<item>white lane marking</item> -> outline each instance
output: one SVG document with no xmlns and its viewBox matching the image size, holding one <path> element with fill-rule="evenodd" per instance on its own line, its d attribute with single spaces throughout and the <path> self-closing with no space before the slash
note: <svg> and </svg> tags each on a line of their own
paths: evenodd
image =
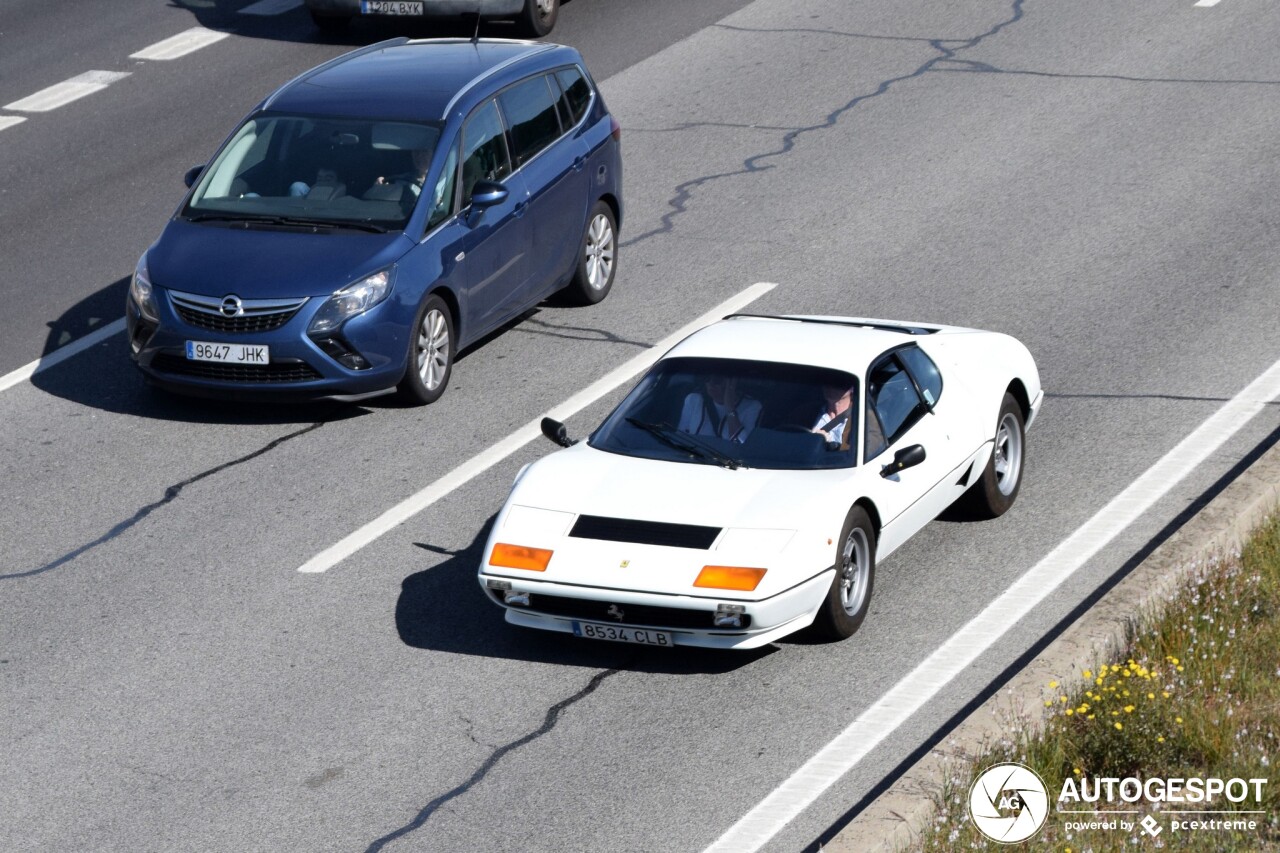
<svg viewBox="0 0 1280 853">
<path fill-rule="evenodd" d="M 1221 0 L 1198 0 L 1194 5 L 1197 7 L 1212 7 L 1217 5 Z"/>
<path fill-rule="evenodd" d="M 125 318 L 122 317 L 73 342 L 66 345 L 0 378 L 0 393 L 30 378 L 35 374 L 57 365 L 99 343 L 124 329 L 126 325 Z"/>
<path fill-rule="evenodd" d="M 86 96 L 105 89 L 112 83 L 130 76 L 130 72 L 112 72 L 94 70 L 77 76 L 39 91 L 27 97 L 6 105 L 5 109 L 22 112 L 42 112 L 49 111 Z"/>
<path fill-rule="evenodd" d="M 303 0 L 258 0 L 260 1 L 238 10 L 240 14 L 258 16 L 271 16 L 285 13 L 302 5 Z"/>
<path fill-rule="evenodd" d="M 0 116 L 0 130 L 2 130 L 16 125 L 26 121 L 26 117 L 16 116 Z"/>
<path fill-rule="evenodd" d="M 705 853 L 744 853 L 756 851 L 922 707 L 1080 567 L 1223 444 L 1280 393 L 1280 360 L 1224 405 L 945 642 L 719 838 Z"/>
<path fill-rule="evenodd" d="M 297 571 L 305 573 L 324 572 L 490 468 L 541 435 L 540 416 L 475 456 L 306 562 Z M 650 366 L 670 348 L 696 330 L 744 307 L 774 288 L 777 284 L 760 282 L 753 285 L 699 317 L 599 379 L 549 411 L 547 416 L 563 421 L 605 395 Z"/>
<path fill-rule="evenodd" d="M 132 59 L 163 61 L 179 58 L 228 37 L 230 33 L 211 30 L 203 27 L 195 27 L 161 41 L 130 55 Z"/>
</svg>

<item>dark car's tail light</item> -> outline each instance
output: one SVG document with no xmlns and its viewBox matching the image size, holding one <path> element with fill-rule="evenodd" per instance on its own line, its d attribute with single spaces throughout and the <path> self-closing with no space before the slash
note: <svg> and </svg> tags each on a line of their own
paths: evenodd
<svg viewBox="0 0 1280 853">
<path fill-rule="evenodd" d="M 611 129 L 611 135 L 614 140 L 620 142 L 621 133 L 622 129 L 620 124 L 614 116 L 610 115 Z"/>
</svg>

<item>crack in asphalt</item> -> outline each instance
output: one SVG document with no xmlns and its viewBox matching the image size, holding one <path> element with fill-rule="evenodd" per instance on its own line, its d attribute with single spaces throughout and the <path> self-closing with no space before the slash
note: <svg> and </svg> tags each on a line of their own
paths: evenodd
<svg viewBox="0 0 1280 853">
<path fill-rule="evenodd" d="M 674 194 L 668 201 L 669 211 L 661 217 L 659 226 L 620 243 L 623 248 L 672 231 L 675 219 L 686 211 L 695 191 L 708 184 L 726 178 L 753 174 L 773 168 L 762 161 L 789 154 L 801 136 L 833 127 L 844 115 L 863 103 L 887 93 L 894 84 L 922 77 L 941 63 L 954 60 L 957 53 L 974 47 L 1023 19 L 1025 0 L 1012 0 L 1010 17 L 980 34 L 967 39 L 935 39 L 861 35 L 822 30 L 793 30 L 753 29 L 717 24 L 717 28 L 731 31 L 765 33 L 780 32 L 816 32 L 842 36 L 926 43 L 940 53 L 910 73 L 884 80 L 870 93 L 859 95 L 828 114 L 823 121 L 788 131 L 783 137 L 779 147 L 753 156 L 743 161 L 742 168 L 695 178 L 677 185 Z"/>
<path fill-rule="evenodd" d="M 967 67 L 938 67 L 931 70 L 946 73 L 980 73 L 1071 80 L 1093 80 L 1111 82 L 1127 82 L 1147 84 L 1156 83 L 1198 85 L 1210 84 L 1275 86 L 1280 84 L 1280 80 L 1250 79 L 1234 79 L 1143 77 L 1124 75 L 1094 74 L 1080 74 L 1003 68 L 986 63 L 959 59 L 942 60 L 954 65 Z"/>
<path fill-rule="evenodd" d="M 276 439 L 265 446 L 239 458 L 223 463 L 166 488 L 163 498 L 141 508 L 130 518 L 115 525 L 106 533 L 96 539 L 69 552 L 49 563 L 37 568 L 22 572 L 0 574 L 0 581 L 35 576 L 62 566 L 94 548 L 109 541 L 136 525 L 157 509 L 175 500 L 185 487 L 225 470 L 256 458 L 276 448 L 285 442 L 310 432 L 324 425 L 327 421 L 320 421 Z"/>
<path fill-rule="evenodd" d="M 706 128 L 771 131 L 790 131 L 802 129 L 795 126 L 778 126 L 724 122 L 694 122 L 690 121 L 678 124 L 670 127 L 654 128 L 633 127 L 629 125 L 626 129 L 627 134 L 638 133 L 671 133 L 682 132 L 693 129 Z"/>
<path fill-rule="evenodd" d="M 564 710 L 590 696 L 608 678 L 621 672 L 620 667 L 602 671 L 593 676 L 586 686 L 571 696 L 553 705 L 546 713 L 543 723 L 538 729 L 496 749 L 466 781 L 427 803 L 409 823 L 373 841 L 365 853 L 375 853 L 382 850 L 386 845 L 420 828 L 445 804 L 466 793 L 486 776 L 508 753 L 539 738 L 553 730 Z"/>
</svg>

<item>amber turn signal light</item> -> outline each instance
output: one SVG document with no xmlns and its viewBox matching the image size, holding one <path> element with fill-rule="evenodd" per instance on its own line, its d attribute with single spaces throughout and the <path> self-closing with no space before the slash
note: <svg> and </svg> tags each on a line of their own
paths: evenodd
<svg viewBox="0 0 1280 853">
<path fill-rule="evenodd" d="M 504 543 L 495 543 L 489 562 L 492 566 L 538 571 L 545 571 L 553 554 L 552 550 L 535 548 Z"/>
<path fill-rule="evenodd" d="M 694 583 L 695 587 L 750 591 L 755 589 L 765 574 L 767 570 L 763 568 L 757 568 L 722 566 L 704 566 Z"/>
</svg>

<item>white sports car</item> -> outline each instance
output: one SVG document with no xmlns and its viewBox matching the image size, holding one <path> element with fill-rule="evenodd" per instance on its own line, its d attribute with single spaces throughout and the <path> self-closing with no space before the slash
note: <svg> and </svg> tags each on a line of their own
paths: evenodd
<svg viewBox="0 0 1280 853">
<path fill-rule="evenodd" d="M 995 518 L 1017 498 L 1025 459 L 1025 434 L 1043 402 L 1038 370 L 1026 347 L 1007 335 L 963 328 L 839 317 L 734 315 L 690 335 L 661 358 L 585 443 L 570 442 L 562 424 L 544 418 L 542 431 L 565 448 L 524 468 L 494 524 L 479 574 L 480 585 L 513 624 L 600 639 L 663 646 L 754 648 L 810 625 L 832 639 L 848 637 L 868 613 L 876 564 L 948 507 L 959 502 L 972 515 Z"/>
</svg>

